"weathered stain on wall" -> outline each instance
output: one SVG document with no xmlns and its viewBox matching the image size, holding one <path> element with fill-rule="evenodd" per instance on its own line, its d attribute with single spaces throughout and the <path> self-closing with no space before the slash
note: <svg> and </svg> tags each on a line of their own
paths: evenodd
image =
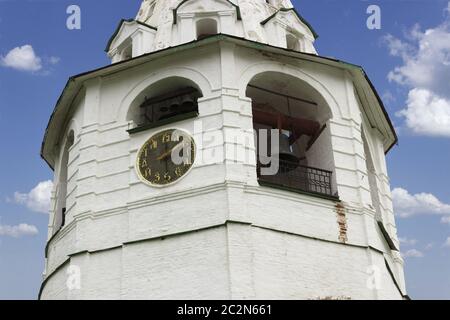
<svg viewBox="0 0 450 320">
<path fill-rule="evenodd" d="M 347 222 L 345 206 L 341 203 L 337 203 L 336 206 L 337 219 L 339 230 L 339 234 L 338 238 L 340 242 L 345 243 L 348 241 L 347 232 L 348 228 L 347 227 Z"/>
</svg>

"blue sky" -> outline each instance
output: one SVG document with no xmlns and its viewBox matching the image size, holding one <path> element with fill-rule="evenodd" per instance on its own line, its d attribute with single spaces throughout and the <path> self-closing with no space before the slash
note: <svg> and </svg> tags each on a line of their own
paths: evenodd
<svg viewBox="0 0 450 320">
<path fill-rule="evenodd" d="M 299 0 L 293 2 L 297 9 L 313 26 L 320 36 L 316 43 L 319 54 L 337 58 L 363 66 L 381 95 L 399 132 L 400 142 L 388 155 L 388 167 L 394 192 L 398 228 L 406 263 L 406 277 L 409 293 L 414 299 L 450 299 L 450 58 L 450 11 L 449 0 L 409 1 Z M 120 19 L 135 17 L 141 0 L 98 0 L 94 1 L 34 0 L 1 0 L 0 5 L 0 145 L 2 149 L 0 160 L 0 299 L 36 299 L 44 263 L 43 255 L 46 239 L 48 217 L 45 212 L 52 173 L 40 158 L 39 151 L 46 124 L 56 102 L 69 76 L 109 64 L 103 49 Z M 78 4 L 82 11 L 82 30 L 71 31 L 66 28 L 66 8 L 71 4 Z M 382 24 L 380 30 L 368 30 L 366 8 L 372 4 L 380 5 Z"/>
</svg>

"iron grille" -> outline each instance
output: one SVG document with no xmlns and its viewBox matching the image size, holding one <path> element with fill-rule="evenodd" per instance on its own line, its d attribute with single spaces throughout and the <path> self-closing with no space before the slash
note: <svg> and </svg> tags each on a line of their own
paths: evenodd
<svg viewBox="0 0 450 320">
<path fill-rule="evenodd" d="M 280 186 L 309 193 L 315 193 L 332 197 L 336 197 L 332 191 L 332 185 L 331 181 L 332 175 L 331 171 L 299 165 L 297 163 L 283 160 L 280 159 L 279 166 L 279 172 L 275 175 L 261 175 L 261 167 L 266 167 L 258 162 L 258 177 L 260 182 L 272 185 Z"/>
</svg>

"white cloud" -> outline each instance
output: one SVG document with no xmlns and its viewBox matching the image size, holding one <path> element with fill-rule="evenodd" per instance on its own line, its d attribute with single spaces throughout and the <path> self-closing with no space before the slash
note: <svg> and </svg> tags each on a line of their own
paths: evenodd
<svg viewBox="0 0 450 320">
<path fill-rule="evenodd" d="M 28 193 L 22 193 L 16 192 L 14 195 L 14 202 L 25 205 L 32 211 L 44 213 L 48 213 L 50 208 L 50 204 L 51 192 L 53 188 L 53 182 L 49 180 L 47 181 L 41 182 L 34 188 Z"/>
<path fill-rule="evenodd" d="M 428 90 L 415 88 L 410 91 L 408 95 L 407 108 L 399 111 L 396 115 L 405 119 L 407 127 L 417 134 L 436 136 L 450 137 L 450 99 L 443 98 Z"/>
<path fill-rule="evenodd" d="M 36 55 L 32 46 L 30 45 L 25 45 L 21 47 L 17 47 L 13 49 L 5 56 L 0 56 L 0 65 L 22 71 L 27 71 L 34 72 L 38 71 L 42 69 L 42 59 Z"/>
<path fill-rule="evenodd" d="M 450 137 L 450 10 L 445 21 L 436 27 L 422 31 L 418 25 L 414 26 L 407 36 L 405 40 L 401 40 L 391 35 L 384 36 L 384 40 L 392 56 L 400 57 L 404 61 L 402 65 L 395 68 L 388 75 L 389 80 L 403 86 L 407 86 L 410 90 L 405 108 L 396 114 L 405 120 L 406 127 L 416 134 L 431 136 L 441 136 Z"/>
<path fill-rule="evenodd" d="M 450 238 L 449 236 L 444 244 L 444 247 L 450 247 Z"/>
<path fill-rule="evenodd" d="M 58 57 L 53 56 L 49 58 L 49 62 L 50 64 L 55 65 L 59 63 L 61 59 Z"/>
<path fill-rule="evenodd" d="M 402 254 L 402 256 L 405 258 L 420 258 L 424 257 L 424 254 L 420 251 L 416 249 L 411 249 Z"/>
<path fill-rule="evenodd" d="M 411 246 L 417 244 L 418 241 L 415 239 L 409 239 L 405 237 L 399 237 L 399 239 L 400 243 L 406 246 Z"/>
<path fill-rule="evenodd" d="M 403 217 L 409 217 L 414 215 L 433 214 L 439 215 L 443 215 L 446 220 L 450 215 L 450 204 L 443 203 L 436 197 L 432 194 L 428 193 L 411 194 L 406 190 L 402 188 L 395 188 L 392 192 L 394 206 L 395 212 L 398 216 Z"/>
<path fill-rule="evenodd" d="M 389 50 L 390 55 L 397 57 L 401 57 L 404 61 L 405 60 L 409 59 L 409 52 L 413 50 L 414 49 L 409 43 L 402 41 L 399 39 L 390 34 L 387 34 L 383 39 Z"/>
<path fill-rule="evenodd" d="M 441 218 L 441 223 L 446 224 L 450 224 L 450 216 L 445 216 Z"/>
<path fill-rule="evenodd" d="M 17 238 L 24 236 L 31 236 L 36 235 L 38 234 L 38 230 L 34 225 L 30 225 L 24 223 L 17 225 L 13 226 L 5 225 L 0 225 L 0 236 L 7 236 Z"/>
<path fill-rule="evenodd" d="M 383 102 L 387 104 L 388 103 L 397 101 L 396 100 L 396 99 L 394 95 L 389 91 L 385 91 L 382 96 L 382 98 Z"/>
</svg>

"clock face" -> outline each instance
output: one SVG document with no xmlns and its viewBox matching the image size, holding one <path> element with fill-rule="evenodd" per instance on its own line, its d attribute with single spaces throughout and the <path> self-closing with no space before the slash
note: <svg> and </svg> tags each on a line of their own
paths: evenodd
<svg viewBox="0 0 450 320">
<path fill-rule="evenodd" d="M 171 184 L 175 182 L 186 174 L 193 165 L 195 158 L 195 144 L 193 139 L 188 133 L 174 129 L 169 129 L 156 134 L 153 136 L 143 145 L 138 154 L 136 166 L 138 174 L 143 181 L 154 186 L 163 186 Z"/>
</svg>

